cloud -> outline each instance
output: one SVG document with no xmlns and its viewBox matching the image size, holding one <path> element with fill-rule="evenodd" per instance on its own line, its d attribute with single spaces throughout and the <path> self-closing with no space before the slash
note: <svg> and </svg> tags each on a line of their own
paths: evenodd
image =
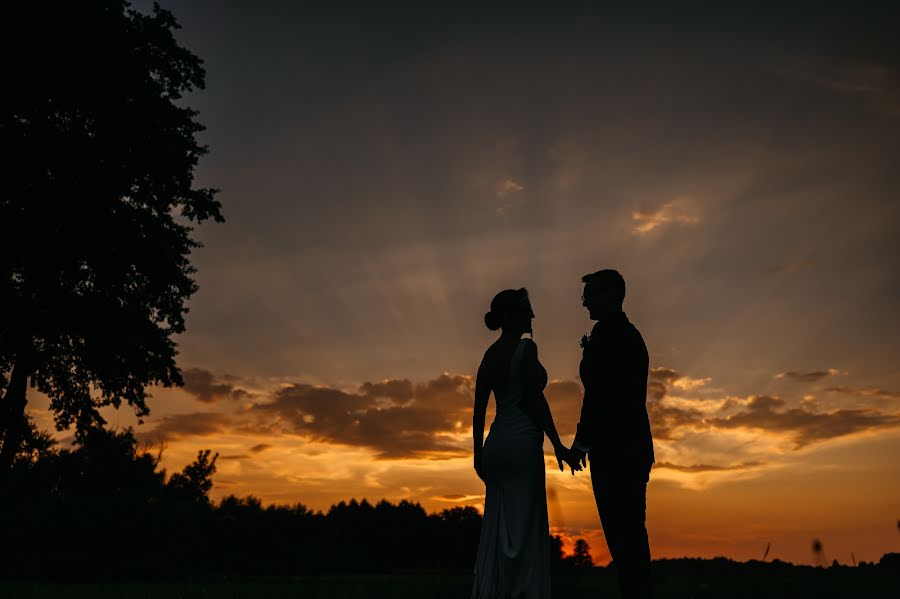
<svg viewBox="0 0 900 599">
<path fill-rule="evenodd" d="M 365 382 L 353 390 L 303 383 L 283 384 L 249 406 L 230 414 L 203 412 L 165 416 L 152 431 L 139 433 L 142 439 L 179 438 L 224 433 L 299 437 L 314 442 L 372 449 L 378 459 L 430 458 L 441 459 L 465 456 L 471 451 L 470 429 L 474 379 L 468 375 L 444 373 L 429 380 L 416 383 L 404 378 Z M 709 377 L 689 377 L 667 367 L 654 367 L 649 373 L 647 407 L 654 439 L 663 446 L 677 440 L 690 452 L 691 440 L 697 433 L 712 438 L 711 433 L 730 430 L 761 431 L 793 443 L 796 448 L 860 432 L 900 426 L 900 415 L 872 409 L 839 409 L 823 413 L 811 395 L 795 408 L 778 395 L 752 395 L 744 397 L 710 397 Z M 572 380 L 551 381 L 545 390 L 560 435 L 574 434 L 584 396 L 581 384 Z M 738 466 L 709 465 L 700 459 L 692 466 L 663 461 L 664 467 L 685 472 L 695 472 L 756 467 L 753 457 L 736 453 L 730 457 Z M 871 387 L 833 387 L 834 392 L 863 396 L 896 397 L 894 393 Z M 806 381 L 833 374 L 829 371 L 786 372 L 782 378 Z M 250 446 L 248 456 L 268 450 L 275 442 L 269 441 Z M 681 397 L 677 392 L 704 388 L 704 397 Z"/>
<path fill-rule="evenodd" d="M 664 367 L 655 367 L 650 369 L 649 376 L 651 380 L 659 381 L 668 384 L 678 379 L 682 376 L 673 369 Z"/>
<path fill-rule="evenodd" d="M 497 196 L 502 198 L 515 193 L 523 191 L 525 189 L 523 185 L 516 181 L 511 179 L 507 179 L 497 186 L 497 190 L 496 192 Z"/>
<path fill-rule="evenodd" d="M 784 70 L 780 73 L 788 78 L 822 87 L 838 94 L 856 97 L 895 115 L 900 115 L 900 78 L 896 69 L 884 64 L 845 61 L 839 62 L 831 61 L 827 63 L 816 63 L 798 64 L 791 68 Z"/>
<path fill-rule="evenodd" d="M 845 64 L 832 69 L 831 73 L 820 78 L 819 82 L 843 93 L 880 97 L 890 92 L 894 86 L 892 74 L 888 68 L 880 65 Z"/>
<path fill-rule="evenodd" d="M 169 415 L 161 419 L 153 430 L 139 432 L 141 440 L 203 436 L 227 432 L 251 435 L 298 435 L 314 441 L 370 448 L 381 458 L 429 457 L 438 458 L 459 456 L 471 451 L 468 431 L 471 421 L 473 390 L 473 380 L 469 376 L 444 373 L 430 380 L 415 384 L 406 379 L 391 379 L 362 383 L 356 392 L 331 387 L 299 383 L 284 385 L 274 390 L 265 398 L 234 414 L 207 412 Z M 211 377 L 198 374 L 207 372 L 196 369 L 192 376 L 193 389 L 205 398 L 230 392 Z M 250 447 L 250 453 L 259 453 L 271 447 L 271 443 L 260 443 Z"/>
<path fill-rule="evenodd" d="M 497 207 L 496 211 L 500 216 L 504 215 L 513 207 L 513 203 L 511 201 L 513 195 L 519 193 L 525 189 L 525 187 L 519 183 L 511 179 L 507 179 L 497 186 L 496 194 L 498 198 L 504 200 L 503 204 Z"/>
<path fill-rule="evenodd" d="M 678 437 L 677 432 L 679 428 L 701 421 L 703 417 L 703 413 L 696 409 L 667 405 L 662 402 L 668 394 L 670 385 L 683 377 L 677 372 L 669 368 L 650 368 L 650 379 L 647 383 L 647 413 L 650 418 L 650 429 L 653 434 L 653 438 L 657 440 L 671 440 Z"/>
<path fill-rule="evenodd" d="M 648 400 L 647 408 L 650 421 L 652 434 L 655 440 L 673 440 L 678 438 L 679 429 L 693 425 L 702 421 L 703 413 L 696 409 L 663 405 L 662 400 L 652 400 Z"/>
<path fill-rule="evenodd" d="M 801 405 L 806 408 L 812 410 L 818 409 L 820 405 L 818 401 L 814 395 L 807 394 L 803 396 Z"/>
<path fill-rule="evenodd" d="M 445 374 L 414 386 L 406 380 L 388 380 L 377 383 L 364 383 L 355 394 L 334 388 L 301 384 L 292 384 L 277 390 L 270 401 L 253 404 L 251 412 L 258 430 L 304 435 L 316 441 L 361 446 L 375 450 L 379 458 L 430 457 L 452 457 L 465 454 L 470 449 L 455 438 L 466 430 L 471 414 L 473 383 L 470 376 Z M 404 400 L 403 404 L 385 404 L 378 399 L 384 398 Z"/>
<path fill-rule="evenodd" d="M 461 503 L 468 503 L 474 500 L 483 500 L 484 495 L 467 495 L 454 493 L 450 493 L 433 497 L 433 499 L 444 502 Z"/>
<path fill-rule="evenodd" d="M 654 464 L 654 469 L 667 469 L 689 473 L 715 472 L 744 470 L 764 466 L 767 464 L 761 461 L 753 461 L 730 465 L 723 466 L 702 464 L 690 465 L 681 465 L 663 461 Z"/>
<path fill-rule="evenodd" d="M 413 398 L 413 384 L 407 379 L 387 379 L 376 383 L 367 382 L 360 386 L 359 392 L 367 397 L 388 399 L 399 404 L 405 403 Z"/>
<path fill-rule="evenodd" d="M 670 400 L 668 393 L 683 376 L 670 368 L 653 368 L 650 373 L 647 407 L 654 439 L 662 441 L 678 440 L 687 431 L 717 429 L 726 430 L 730 429 L 757 430 L 788 437 L 797 449 L 819 442 L 857 433 L 900 426 L 900 414 L 892 414 L 870 409 L 839 409 L 828 412 L 818 412 L 816 401 L 805 398 L 799 407 L 787 409 L 787 403 L 782 397 L 767 395 L 752 395 L 746 399 L 722 398 L 719 412 L 727 415 L 710 417 L 702 411 Z M 856 392 L 867 392 L 870 388 L 852 388 Z M 805 377 L 818 373 L 799 373 Z"/>
<path fill-rule="evenodd" d="M 226 432 L 232 423 L 231 417 L 225 414 L 210 412 L 197 412 L 195 413 L 166 415 L 162 418 L 154 429 L 147 431 L 140 431 L 136 434 L 136 438 L 141 441 L 158 441 L 162 439 L 168 439 L 195 436 L 206 436 Z"/>
<path fill-rule="evenodd" d="M 649 376 L 650 385 L 655 385 L 653 393 L 657 395 L 664 389 L 666 390 L 670 387 L 674 387 L 684 391 L 692 391 L 708 385 L 711 380 L 711 377 L 694 378 L 681 374 L 670 368 L 664 367 L 656 367 L 650 369 Z"/>
<path fill-rule="evenodd" d="M 784 434 L 792 439 L 797 449 L 811 444 L 861 432 L 900 426 L 900 414 L 886 414 L 875 410 L 865 409 L 841 409 L 823 413 L 816 412 L 806 406 L 777 411 L 786 404 L 781 398 L 766 396 L 758 396 L 751 399 L 746 410 L 727 417 L 704 419 L 702 423 L 714 428 L 727 429 L 742 428 Z"/>
<path fill-rule="evenodd" d="M 705 385 L 709 382 L 709 378 L 696 379 L 682 375 L 673 369 L 665 367 L 650 368 L 647 397 L 647 409 L 650 420 L 653 437 L 658 440 L 672 440 L 678 438 L 678 430 L 703 420 L 703 411 L 681 405 L 672 405 L 664 401 L 668 396 L 670 388 L 675 387 L 683 389 L 691 389 Z"/>
<path fill-rule="evenodd" d="M 762 395 L 763 396 L 755 396 L 751 397 L 748 403 L 748 407 L 751 412 L 768 411 L 785 405 L 785 401 L 778 397 Z"/>
<path fill-rule="evenodd" d="M 673 386 L 681 390 L 689 391 L 694 390 L 707 385 L 711 381 L 711 377 L 699 378 L 694 378 L 683 376 L 672 382 Z"/>
<path fill-rule="evenodd" d="M 239 400 L 254 397 L 251 393 L 230 383 L 236 378 L 226 375 L 219 380 L 211 371 L 199 368 L 188 368 L 181 371 L 184 382 L 183 389 L 197 400 L 206 403 L 215 403 L 222 399 Z"/>
<path fill-rule="evenodd" d="M 780 379 L 787 379 L 799 382 L 815 382 L 827 377 L 840 374 L 839 370 L 831 368 L 826 370 L 802 372 L 794 371 L 781 372 L 775 375 L 775 378 Z"/>
<path fill-rule="evenodd" d="M 825 388 L 825 391 L 839 393 L 859 397 L 869 397 L 883 399 L 896 399 L 900 398 L 900 392 L 886 390 L 869 386 L 859 387 L 839 386 Z"/>
<path fill-rule="evenodd" d="M 638 235 L 644 235 L 664 225 L 671 224 L 691 225 L 699 223 L 700 218 L 690 212 L 685 198 L 677 198 L 652 211 L 633 211 L 631 216 L 633 223 L 632 233 Z"/>
</svg>

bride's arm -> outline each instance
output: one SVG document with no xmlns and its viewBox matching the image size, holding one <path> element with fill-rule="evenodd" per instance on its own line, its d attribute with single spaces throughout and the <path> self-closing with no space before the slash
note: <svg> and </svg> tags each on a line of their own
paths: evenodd
<svg viewBox="0 0 900 599">
<path fill-rule="evenodd" d="M 473 416 L 473 436 L 474 458 L 474 467 L 479 477 L 484 480 L 481 468 L 481 458 L 483 446 L 486 411 L 491 391 L 487 374 L 486 357 L 482 361 L 476 376 L 474 405 Z"/>
<path fill-rule="evenodd" d="M 538 426 L 548 437 L 553 445 L 554 451 L 558 454 L 565 448 L 561 441 L 553 420 L 552 414 L 547 400 L 543 392 L 541 383 L 537 380 L 539 364 L 537 354 L 537 348 L 535 343 L 531 342 L 524 347 L 525 352 L 523 359 L 523 391 L 526 410 Z"/>
</svg>

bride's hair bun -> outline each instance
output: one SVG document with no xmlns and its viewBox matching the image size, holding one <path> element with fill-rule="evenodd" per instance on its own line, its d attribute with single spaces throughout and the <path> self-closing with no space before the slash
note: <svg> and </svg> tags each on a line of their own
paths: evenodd
<svg viewBox="0 0 900 599">
<path fill-rule="evenodd" d="M 485 313 L 484 320 L 485 324 L 489 330 L 494 331 L 498 330 L 501 325 L 501 320 L 500 315 L 492 311 L 488 311 L 490 312 Z"/>
<path fill-rule="evenodd" d="M 492 299 L 490 306 L 490 311 L 485 314 L 484 319 L 486 325 L 488 329 L 495 331 L 501 328 L 504 315 L 520 309 L 522 300 L 528 300 L 527 290 L 524 287 L 519 289 L 507 289 L 500 292 Z"/>
</svg>

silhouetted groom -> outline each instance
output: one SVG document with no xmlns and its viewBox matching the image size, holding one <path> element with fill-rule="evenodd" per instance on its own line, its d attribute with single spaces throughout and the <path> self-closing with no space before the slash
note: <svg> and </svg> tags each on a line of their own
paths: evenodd
<svg viewBox="0 0 900 599">
<path fill-rule="evenodd" d="M 582 411 L 572 449 L 572 458 L 584 461 L 586 453 L 589 457 L 592 485 L 607 545 L 617 569 L 623 599 L 650 597 L 650 554 L 645 520 L 646 510 L 646 487 L 654 456 L 649 420 L 645 405 L 648 375 L 648 353 L 641 335 L 622 310 L 626 282 L 616 270 L 603 270 L 584 276 L 583 304 L 596 322 L 589 337 L 582 338 L 583 356 L 580 365 L 580 375 L 584 388 Z"/>
</svg>

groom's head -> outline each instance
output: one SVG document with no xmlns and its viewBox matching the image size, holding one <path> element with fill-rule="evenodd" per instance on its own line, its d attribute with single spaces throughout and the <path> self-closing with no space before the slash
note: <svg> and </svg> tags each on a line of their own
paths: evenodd
<svg viewBox="0 0 900 599">
<path fill-rule="evenodd" d="M 583 304 L 588 310 L 592 320 L 601 320 L 613 315 L 622 311 L 622 305 L 625 295 L 625 282 L 620 273 L 611 269 L 604 269 L 581 277 L 585 287 L 582 294 Z"/>
</svg>

